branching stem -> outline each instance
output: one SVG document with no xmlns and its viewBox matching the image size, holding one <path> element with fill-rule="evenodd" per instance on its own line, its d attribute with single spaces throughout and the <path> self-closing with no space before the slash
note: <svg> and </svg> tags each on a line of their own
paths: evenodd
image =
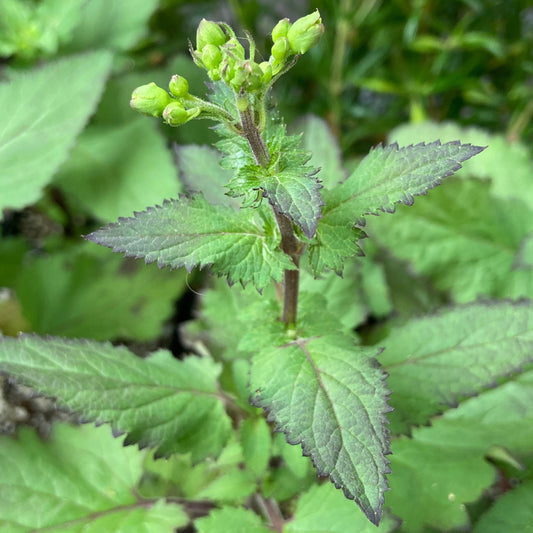
<svg viewBox="0 0 533 533">
<path fill-rule="evenodd" d="M 272 206 L 281 236 L 281 247 L 284 253 L 290 256 L 296 267 L 296 270 L 284 270 L 284 288 L 282 321 L 288 326 L 295 326 L 297 319 L 297 315 L 299 284 L 299 260 L 303 250 L 300 242 L 295 235 L 292 221 L 289 218 Z M 240 116 L 242 128 L 242 134 L 247 140 L 256 162 L 260 166 L 267 167 L 270 162 L 270 155 L 266 144 L 261 134 L 254 121 L 254 115 L 250 105 L 244 111 L 240 111 Z"/>
</svg>

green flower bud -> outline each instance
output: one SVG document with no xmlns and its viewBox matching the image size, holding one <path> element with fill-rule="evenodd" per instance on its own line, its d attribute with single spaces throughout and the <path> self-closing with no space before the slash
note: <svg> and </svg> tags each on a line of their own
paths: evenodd
<svg viewBox="0 0 533 533">
<path fill-rule="evenodd" d="M 189 93 L 189 86 L 188 82 L 184 77 L 177 75 L 173 75 L 169 83 L 169 89 L 173 97 L 180 98 L 186 97 Z"/>
<path fill-rule="evenodd" d="M 259 66 L 261 69 L 263 73 L 261 80 L 263 84 L 269 83 L 273 76 L 273 74 L 272 67 L 270 63 L 265 61 L 265 62 L 260 63 Z"/>
<path fill-rule="evenodd" d="M 291 53 L 291 48 L 288 39 L 283 37 L 276 41 L 273 45 L 271 49 L 271 54 L 274 59 L 276 63 L 282 63 Z"/>
<path fill-rule="evenodd" d="M 213 69 L 208 71 L 208 75 L 212 81 L 219 81 L 221 78 L 221 74 L 220 69 Z"/>
<path fill-rule="evenodd" d="M 172 100 L 169 94 L 153 82 L 148 84 L 138 87 L 133 91 L 130 102 L 130 106 L 134 109 L 144 114 L 159 117 L 161 116 L 165 108 Z"/>
<path fill-rule="evenodd" d="M 235 38 L 230 38 L 223 47 L 224 52 L 226 52 L 228 56 L 233 57 L 237 59 L 244 60 L 245 58 L 245 52 L 244 48 L 239 41 Z"/>
<path fill-rule="evenodd" d="M 163 118 L 168 125 L 174 126 L 178 126 L 185 123 L 189 120 L 189 116 L 187 111 L 181 103 L 177 101 L 173 101 L 164 108 L 163 114 Z"/>
<path fill-rule="evenodd" d="M 220 25 L 215 22 L 202 19 L 197 29 L 196 42 L 197 51 L 202 51 L 205 46 L 209 44 L 217 46 L 221 46 L 227 41 L 227 37 Z"/>
<path fill-rule="evenodd" d="M 275 26 L 272 31 L 272 36 L 273 42 L 277 41 L 281 38 L 286 37 L 290 26 L 290 22 L 288 18 L 284 18 L 278 22 Z"/>
<path fill-rule="evenodd" d="M 322 23 L 319 11 L 317 9 L 315 12 L 299 19 L 292 24 L 288 31 L 287 36 L 291 49 L 296 54 L 302 54 L 306 52 L 312 47 L 317 44 L 324 32 L 324 27 Z"/>
<path fill-rule="evenodd" d="M 260 65 L 252 61 L 248 61 L 250 70 L 247 79 L 247 89 L 250 91 L 256 91 L 262 86 L 264 73 Z"/>
<path fill-rule="evenodd" d="M 222 60 L 222 54 L 219 47 L 209 44 L 203 48 L 202 53 L 202 61 L 206 68 L 210 70 L 218 68 Z"/>
</svg>

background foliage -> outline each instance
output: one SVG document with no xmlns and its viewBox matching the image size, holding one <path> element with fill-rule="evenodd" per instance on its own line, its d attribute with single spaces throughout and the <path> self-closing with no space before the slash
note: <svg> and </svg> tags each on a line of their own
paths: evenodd
<svg viewBox="0 0 533 533">
<path fill-rule="evenodd" d="M 163 86 L 173 72 L 187 76 L 194 92 L 202 94 L 204 78 L 184 51 L 201 18 L 226 21 L 240 32 L 247 27 L 258 39 L 260 51 L 268 57 L 270 28 L 282 17 L 294 19 L 319 7 L 326 27 L 325 37 L 277 86 L 273 96 L 292 131 L 304 131 L 304 142 L 328 187 L 342 179 L 374 144 L 396 141 L 401 145 L 456 140 L 489 147 L 443 184 L 391 216 L 368 217 L 365 256 L 345 267 L 344 280 L 331 273 L 313 284 L 311 273 L 304 274 L 303 289 L 316 305 L 320 320 L 355 334 L 364 344 L 387 347 L 380 360 L 390 375 L 393 441 L 387 511 L 379 530 L 413 532 L 468 530 L 481 533 L 533 529 L 530 505 L 533 495 L 533 365 L 533 151 L 533 10 L 527 0 L 392 0 L 182 2 L 177 0 L 2 0 L 0 7 L 0 208 L 3 212 L 0 245 L 0 333 L 8 337 L 23 332 L 70 338 L 89 337 L 86 374 L 94 379 L 94 389 L 80 391 L 71 408 L 119 399 L 121 387 L 146 403 L 147 419 L 161 417 L 147 444 L 159 443 L 161 454 L 181 450 L 162 421 L 178 419 L 189 392 L 169 371 L 169 361 L 193 350 L 214 359 L 185 358 L 179 363 L 190 384 L 205 394 L 206 417 L 204 430 L 215 436 L 208 443 L 191 430 L 189 453 L 155 461 L 151 452 L 122 447 L 106 427 L 50 425 L 50 421 L 63 417 L 53 406 L 3 377 L 0 422 L 6 434 L 23 425 L 17 440 L 5 435 L 0 440 L 0 526 L 7 531 L 51 530 L 78 531 L 195 531 L 210 533 L 229 531 L 344 532 L 373 530 L 360 511 L 329 484 L 320 484 L 300 448 L 289 446 L 247 402 L 248 354 L 253 347 L 234 340 L 262 311 L 254 290 L 239 291 L 200 272 L 169 271 L 118 257 L 79 238 L 104 224 L 177 196 L 180 192 L 227 179 L 212 148 L 198 148 L 215 140 L 203 121 L 175 129 L 162 128 L 130 111 L 128 103 L 132 88 L 151 79 Z M 26 338 L 33 355 L 22 363 L 33 387 L 46 375 L 58 376 L 48 395 L 61 388 L 77 392 L 66 351 L 50 356 L 34 337 Z M 105 417 L 133 443 L 146 429 L 125 406 Z M 220 385 L 235 398 L 238 413 L 229 412 L 237 431 L 232 431 Z M 168 401 L 150 386 L 170 380 L 176 394 Z M 158 367 L 150 376 L 144 356 Z M 207 199 L 229 205 L 229 197 Z M 198 364 L 209 378 L 199 381 Z M 436 370 L 446 363 L 446 380 Z M 476 372 L 464 362 L 476 360 Z"/>
</svg>

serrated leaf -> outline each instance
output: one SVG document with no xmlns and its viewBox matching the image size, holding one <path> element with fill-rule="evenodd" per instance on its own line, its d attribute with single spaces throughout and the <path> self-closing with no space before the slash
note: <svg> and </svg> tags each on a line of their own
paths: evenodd
<svg viewBox="0 0 533 533">
<path fill-rule="evenodd" d="M 272 533 L 272 530 L 262 523 L 258 515 L 249 510 L 243 509 L 226 507 L 219 510 L 212 511 L 208 517 L 201 518 L 195 521 L 195 525 L 199 533 L 227 533 L 230 531 L 233 533 Z"/>
<path fill-rule="evenodd" d="M 131 218 L 120 218 L 119 221 L 88 235 L 87 239 L 111 248 L 117 252 L 124 252 L 128 257 L 144 258 L 147 263 L 157 262 L 158 266 L 183 267 L 190 271 L 196 266 L 202 267 L 210 265 L 213 272 L 220 275 L 227 275 L 230 282 L 239 281 L 244 284 L 251 282 L 260 291 L 273 279 L 280 281 L 284 270 L 296 268 L 289 258 L 279 248 L 279 235 L 267 234 L 252 218 L 255 213 L 245 210 L 235 211 L 231 208 L 209 205 L 200 194 L 191 198 L 183 197 L 177 200 L 166 201 L 163 205 L 147 209 Z"/>
<path fill-rule="evenodd" d="M 378 528 L 368 522 L 364 516 L 355 509 L 353 505 L 329 484 L 323 484 L 319 486 L 315 485 L 299 499 L 292 519 L 283 526 L 283 533 L 358 533 L 391 532 L 397 528 L 398 522 L 386 513 Z"/>
<path fill-rule="evenodd" d="M 434 419 L 431 427 L 415 429 L 411 439 L 404 438 L 393 441 L 392 446 L 391 466 L 394 472 L 390 479 L 391 491 L 387 494 L 386 503 L 395 515 L 402 519 L 405 530 L 414 533 L 422 533 L 427 525 L 443 530 L 468 528 L 469 519 L 465 503 L 476 501 L 496 480 L 496 469 L 485 460 L 485 456 L 494 445 L 504 447 L 514 454 L 530 454 L 533 432 L 533 371 L 528 371 L 493 389 L 483 392 L 480 396 L 467 400 L 456 409 L 450 410 L 439 418 Z"/>
<path fill-rule="evenodd" d="M 228 437 L 231 425 L 218 394 L 217 383 L 220 367 L 209 360 L 190 356 L 182 361 L 174 360 L 169 352 L 161 351 L 147 359 L 137 357 L 124 347 L 115 347 L 110 344 L 50 337 L 45 339 L 33 336 L 0 339 L 0 370 L 47 395 L 58 398 L 60 404 L 80 413 L 89 420 L 108 422 L 117 430 L 128 433 L 126 444 L 138 443 L 142 446 L 157 446 L 157 455 L 190 452 L 194 461 L 219 453 Z M 209 440 L 202 436 L 209 435 Z"/>
<path fill-rule="evenodd" d="M 391 251 L 396 257 L 409 262 L 417 273 L 429 276 L 439 289 L 450 291 L 457 302 L 469 302 L 480 296 L 507 297 L 516 298 L 527 296 L 533 297 L 533 279 L 528 270 L 512 269 L 521 242 L 533 229 L 533 217 L 531 211 L 517 200 L 511 201 L 490 197 L 489 184 L 473 180 L 454 180 L 449 181 L 430 193 L 428 198 L 408 208 L 399 208 L 394 217 L 376 217 L 368 220 L 368 230 L 374 240 Z"/>
<path fill-rule="evenodd" d="M 387 489 L 386 474 L 390 472 L 385 455 L 389 452 L 385 413 L 389 411 L 384 375 L 372 357 L 377 351 L 368 352 L 347 342 L 341 344 L 338 338 L 325 336 L 290 341 L 278 347 L 264 348 L 253 357 L 250 378 L 251 400 L 253 404 L 266 410 L 290 443 L 301 444 L 305 455 L 310 455 L 320 475 L 329 475 L 336 486 L 342 488 L 347 497 L 356 501 L 370 521 L 378 525 L 382 514 L 383 494 Z"/>
<path fill-rule="evenodd" d="M 529 302 L 516 303 L 504 302 L 495 302 L 488 304 L 474 304 L 463 307 L 446 309 L 435 315 L 412 319 L 400 327 L 392 327 L 386 339 L 378 344 L 386 348 L 380 358 L 380 362 L 389 374 L 388 383 L 394 393 L 391 399 L 394 410 L 389 417 L 393 433 L 408 432 L 410 425 L 421 425 L 449 406 L 456 404 L 460 398 L 475 395 L 485 388 L 495 386 L 498 378 L 520 371 L 523 365 L 533 360 L 533 304 Z"/>
<path fill-rule="evenodd" d="M 68 252 L 33 258 L 31 262 L 25 256 L 17 263 L 18 275 L 9 280 L 4 280 L 3 284 L 14 289 L 21 304 L 24 314 L 31 324 L 31 331 L 40 334 L 47 334 L 71 337 L 89 337 L 96 340 L 123 339 L 149 340 L 159 336 L 164 322 L 173 314 L 176 300 L 185 289 L 185 272 L 172 272 L 160 270 L 111 254 L 86 242 L 84 246 L 69 248 Z M 95 254 L 88 253 L 87 246 L 95 249 Z"/>
<path fill-rule="evenodd" d="M 500 533 L 506 531 L 513 531 L 520 532 L 533 531 L 533 507 L 530 505 L 533 500 L 533 480 L 529 480 L 502 495 L 495 503 L 481 518 L 476 524 L 472 533 Z"/>
<path fill-rule="evenodd" d="M 97 103 L 110 69 L 112 56 L 108 52 L 98 51 L 85 54 L 63 58 L 42 68 L 33 70 L 18 76 L 13 82 L 0 84 L 0 108 L 10 111 L 2 114 L 0 120 L 0 166 L 2 173 L 0 184 L 2 191 L 0 202 L 0 212 L 7 207 L 18 209 L 38 201 L 43 189 L 66 158 L 77 136 L 85 125 Z M 28 102 L 38 102 L 38 105 L 28 105 Z"/>
<path fill-rule="evenodd" d="M 165 139 L 157 129 L 156 124 L 144 118 L 139 118 L 119 127 L 89 126 L 80 136 L 70 158 L 62 167 L 54 180 L 68 196 L 76 199 L 88 212 L 105 221 L 114 220 L 118 217 L 160 202 L 167 198 L 177 197 L 181 190 L 171 152 L 167 149 Z"/>
<path fill-rule="evenodd" d="M 171 532 L 188 523 L 188 516 L 176 505 L 154 500 L 143 500 L 135 496 L 135 488 L 142 474 L 143 455 L 133 448 L 125 449 L 120 439 L 113 439 L 108 428 L 80 427 L 55 425 L 51 440 L 44 442 L 31 430 L 26 427 L 20 431 L 17 439 L 1 436 L 0 447 L 0 529 L 14 533 L 49 531 L 64 531 L 70 533 L 97 533 L 103 531 L 127 531 L 132 533 Z"/>
<path fill-rule="evenodd" d="M 75 29 L 73 38 L 69 44 L 69 49 L 80 50 L 95 48 L 107 48 L 120 51 L 126 51 L 132 47 L 148 32 L 148 20 L 158 6 L 160 0 L 115 0 L 111 3 L 107 0 L 89 0 L 85 4 L 81 14 L 81 21 Z"/>
</svg>

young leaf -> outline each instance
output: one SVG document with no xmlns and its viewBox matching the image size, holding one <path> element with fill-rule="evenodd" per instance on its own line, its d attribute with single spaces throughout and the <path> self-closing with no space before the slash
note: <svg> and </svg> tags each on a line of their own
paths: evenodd
<svg viewBox="0 0 533 533">
<path fill-rule="evenodd" d="M 195 525 L 199 533 L 227 533 L 230 531 L 233 533 L 272 533 L 272 530 L 262 523 L 258 515 L 249 510 L 238 508 L 232 508 L 227 507 L 211 512 L 208 517 L 201 518 L 195 521 Z"/>
<path fill-rule="evenodd" d="M 4 110 L 0 117 L 0 167 L 2 171 L 0 178 L 0 212 L 7 207 L 17 209 L 35 202 L 58 168 L 65 160 L 77 136 L 85 125 L 99 99 L 111 66 L 111 54 L 99 51 L 65 58 L 19 76 L 10 83 L 0 84 L 0 108 Z M 23 154 L 32 154 L 24 158 Z"/>
<path fill-rule="evenodd" d="M 179 506 L 162 501 L 144 500 L 135 495 L 135 488 L 142 474 L 143 455 L 133 448 L 125 449 L 120 439 L 113 439 L 108 428 L 80 427 L 55 425 L 50 441 L 44 442 L 31 430 L 26 427 L 20 431 L 17 440 L 4 436 L 0 438 L 0 529 L 14 533 L 23 533 L 29 531 L 64 531 L 70 533 L 106 531 L 145 531 L 172 532 L 188 523 L 188 517 Z M 143 524 L 143 529 L 138 529 L 139 524 Z"/>
<path fill-rule="evenodd" d="M 381 344 L 385 349 L 379 360 L 389 374 L 388 383 L 394 394 L 391 400 L 394 410 L 389 417 L 394 433 L 409 432 L 409 425 L 421 425 L 448 406 L 456 404 L 459 398 L 475 395 L 485 388 L 496 385 L 496 379 L 518 371 L 527 363 L 533 360 L 533 304 L 529 302 L 516 303 L 496 302 L 491 304 L 475 304 L 443 311 L 437 315 L 413 319 L 400 327 L 392 328 L 388 336 Z"/>
<path fill-rule="evenodd" d="M 425 531 L 427 525 L 443 530 L 466 529 L 470 523 L 465 503 L 476 501 L 496 480 L 496 470 L 484 459 L 491 446 L 502 446 L 515 455 L 530 454 L 533 434 L 533 370 L 511 379 L 497 388 L 485 391 L 477 397 L 468 399 L 458 407 L 431 421 L 433 426 L 415 429 L 411 439 L 403 438 L 393 441 L 392 446 L 391 466 L 394 472 L 390 479 L 391 491 L 387 494 L 386 503 L 395 515 L 402 519 L 405 530 L 414 533 Z"/>
<path fill-rule="evenodd" d="M 280 346 L 263 349 L 253 357 L 250 378 L 251 400 L 253 404 L 266 410 L 291 444 L 301 444 L 305 455 L 310 455 L 320 474 L 329 476 L 338 488 L 342 488 L 347 497 L 356 501 L 371 522 L 378 524 L 382 515 L 383 493 L 388 489 L 385 474 L 390 472 L 386 455 L 389 450 L 385 413 L 390 410 L 387 404 L 388 391 L 384 381 L 384 375 L 371 355 L 377 354 L 352 345 L 350 341 L 340 343 L 336 336 L 324 336 L 290 341 Z"/>
<path fill-rule="evenodd" d="M 190 271 L 196 266 L 212 265 L 212 272 L 221 275 L 227 275 L 230 282 L 253 283 L 258 290 L 262 289 L 273 279 L 280 281 L 284 270 L 295 268 L 289 257 L 279 249 L 279 236 L 266 231 L 250 218 L 254 215 L 247 210 L 234 211 L 231 207 L 209 205 L 200 194 L 191 198 L 183 197 L 177 200 L 165 201 L 163 205 L 148 209 L 132 218 L 124 218 L 87 236 L 89 240 L 124 253 L 130 257 L 144 257 L 147 263 L 157 262 L 158 266 L 183 267 Z"/>
<path fill-rule="evenodd" d="M 533 279 L 527 270 L 512 269 L 523 238 L 533 231 L 533 218 L 531 210 L 517 200 L 511 201 L 494 198 L 490 196 L 488 183 L 472 180 L 454 180 L 449 181 L 433 191 L 427 199 L 408 208 L 400 208 L 394 217 L 374 217 L 368 220 L 368 231 L 377 242 L 391 250 L 396 257 L 410 262 L 415 271 L 431 278 L 439 289 L 450 291 L 457 302 L 469 302 L 480 296 L 508 297 L 515 298 L 527 296 L 533 297 Z"/>
<path fill-rule="evenodd" d="M 217 383 L 220 368 L 210 360 L 191 356 L 181 361 L 173 359 L 169 353 L 163 350 L 146 359 L 137 357 L 124 347 L 115 347 L 110 344 L 50 337 L 46 339 L 33 336 L 0 339 L 0 370 L 10 374 L 24 383 L 47 395 L 58 398 L 60 404 L 80 413 L 88 419 L 103 423 L 110 422 L 117 431 L 128 433 L 126 444 L 138 443 L 142 446 L 157 446 L 157 454 L 161 456 L 181 452 L 190 452 L 194 461 L 219 453 L 228 437 L 231 425 L 218 394 Z"/>
<path fill-rule="evenodd" d="M 177 197 L 181 190 L 171 152 L 167 149 L 165 139 L 157 129 L 156 124 L 141 118 L 137 118 L 120 127 L 89 126 L 79 138 L 70 158 L 63 166 L 54 180 L 69 197 L 74 197 L 88 212 L 105 221 L 114 220 L 123 214 L 143 209 L 148 205 L 156 204 L 167 198 Z"/>
</svg>

